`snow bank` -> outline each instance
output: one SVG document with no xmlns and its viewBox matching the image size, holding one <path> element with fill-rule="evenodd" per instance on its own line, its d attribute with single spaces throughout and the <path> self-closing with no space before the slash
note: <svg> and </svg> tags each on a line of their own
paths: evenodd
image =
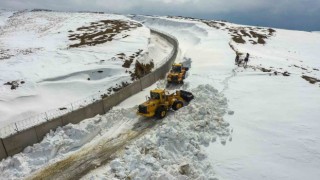
<svg viewBox="0 0 320 180">
<path fill-rule="evenodd" d="M 195 98 L 189 105 L 173 113 L 169 113 L 167 117 L 162 121 L 162 125 L 152 130 L 146 135 L 127 146 L 124 153 L 107 165 L 97 169 L 86 175 L 83 179 L 123 179 L 127 178 L 132 179 L 200 179 L 213 179 L 215 174 L 207 158 L 201 147 L 203 145 L 208 146 L 210 142 L 214 142 L 219 136 L 221 139 L 221 143 L 225 143 L 230 133 L 229 124 L 221 117 L 227 112 L 227 102 L 226 98 L 210 85 L 202 85 L 192 90 Z"/>
<path fill-rule="evenodd" d="M 179 41 L 179 47 L 182 52 L 181 53 L 183 57 L 185 53 L 189 48 L 193 48 L 196 45 L 201 43 L 208 35 L 208 31 L 204 28 L 201 27 L 200 23 L 188 21 L 181 21 L 170 19 L 163 17 L 159 17 L 139 16 L 133 16 L 131 18 L 140 22 L 149 27 L 163 31 L 174 35 Z"/>
<path fill-rule="evenodd" d="M 107 176 L 118 175 L 122 173 L 114 169 L 121 169 L 117 163 L 118 160 L 120 165 L 127 161 L 123 173 L 128 173 L 135 177 L 140 177 L 145 176 L 151 178 L 171 176 L 176 177 L 181 177 L 185 176 L 194 178 L 203 177 L 208 175 L 213 177 L 214 173 L 206 160 L 207 158 L 201 149 L 201 145 L 207 146 L 211 141 L 216 141 L 217 137 L 221 137 L 221 142 L 225 143 L 230 134 L 229 125 L 222 117 L 226 112 L 227 108 L 227 99 L 215 89 L 208 85 L 202 85 L 192 91 L 196 98 L 187 106 L 176 112 L 169 113 L 168 117 L 164 119 L 161 126 L 155 129 L 126 148 L 126 152 L 123 158 L 113 161 L 110 165 L 115 171 Z M 120 133 L 128 130 L 140 119 L 135 114 L 135 107 L 126 109 L 115 109 L 110 111 L 105 115 L 96 117 L 83 121 L 76 125 L 70 124 L 47 134 L 42 142 L 26 148 L 23 152 L 3 160 L 0 164 L 0 170 L 3 179 L 11 179 L 22 178 L 43 167 L 56 162 L 66 157 L 71 154 L 77 153 L 78 150 L 96 146 L 100 143 L 116 136 Z"/>
<path fill-rule="evenodd" d="M 155 67 L 154 70 L 158 68 L 166 62 L 168 55 L 169 54 L 171 53 L 173 49 L 173 45 L 167 42 L 167 40 L 156 34 L 151 34 L 150 44 L 148 46 L 148 51 L 144 53 L 141 57 L 137 59 L 140 63 L 147 64 L 151 62 L 151 61 L 154 62 Z"/>
<path fill-rule="evenodd" d="M 105 116 L 98 116 L 83 121 L 78 124 L 70 124 L 63 127 L 59 127 L 55 132 L 52 131 L 46 135 L 43 141 L 32 146 L 25 148 L 23 152 L 7 158 L 1 161 L 0 166 L 1 179 L 19 179 L 25 177 L 31 173 L 49 164 L 51 164 L 62 159 L 72 153 L 76 153 L 82 146 L 90 146 L 95 143 L 95 140 L 100 138 L 105 139 L 109 139 L 114 137 L 125 128 L 129 128 L 131 124 L 135 122 L 135 114 L 133 109 L 120 109 L 109 111 Z"/>
</svg>

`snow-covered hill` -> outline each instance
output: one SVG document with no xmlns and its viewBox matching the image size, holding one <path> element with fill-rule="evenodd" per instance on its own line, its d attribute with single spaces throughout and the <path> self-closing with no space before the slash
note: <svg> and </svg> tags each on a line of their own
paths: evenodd
<svg viewBox="0 0 320 180">
<path fill-rule="evenodd" d="M 320 139 L 318 118 L 320 114 L 320 94 L 319 90 L 320 68 L 319 56 L 320 38 L 316 33 L 275 29 L 275 32 L 267 28 L 248 27 L 224 22 L 199 22 L 199 20 L 143 17 L 138 16 L 133 19 L 142 21 L 146 25 L 171 33 L 178 38 L 180 44 L 189 44 L 182 48 L 186 52 L 182 55 L 192 59 L 192 68 L 187 81 L 190 88 L 195 87 L 200 84 L 210 84 L 224 93 L 228 100 L 229 108 L 236 114 L 224 118 L 230 123 L 233 130 L 232 136 L 227 143 L 212 143 L 208 148 L 204 148 L 219 178 L 224 179 L 317 179 L 320 175 L 316 168 L 320 165 L 319 151 L 320 147 Z M 234 66 L 235 51 L 244 57 L 245 53 L 251 54 L 248 68 Z M 259 36 L 263 37 L 264 42 L 259 43 Z M 243 38 L 244 42 L 238 40 Z"/>
<path fill-rule="evenodd" d="M 81 177 L 85 179 L 204 179 L 318 179 L 320 174 L 317 169 L 320 165 L 320 135 L 319 131 L 320 103 L 320 65 L 319 58 L 320 37 L 317 33 L 246 26 L 220 21 L 211 21 L 177 17 L 130 16 L 133 20 L 141 22 L 147 27 L 151 27 L 169 33 L 178 39 L 180 47 L 177 62 L 189 62 L 191 68 L 184 85 L 178 88 L 189 90 L 195 94 L 195 100 L 177 112 L 170 112 L 167 117 L 160 121 L 138 117 L 135 113 L 137 105 L 143 102 L 150 89 L 158 87 L 165 87 L 165 81 L 162 80 L 138 94 L 131 97 L 105 115 L 86 120 L 77 125 L 68 125 L 52 132 L 39 144 L 26 148 L 24 152 L 2 161 L 0 165 L 1 174 L 6 178 L 19 178 L 29 176 L 35 178 L 47 177 L 60 178 Z M 234 65 L 234 59 L 237 52 L 242 60 L 247 52 L 250 58 L 247 68 Z"/>
<path fill-rule="evenodd" d="M 155 35 L 150 35 L 150 30 L 138 23 L 124 16 L 107 14 L 85 13 L 31 12 L 27 11 L 19 12 L 11 12 L 3 11 L 0 15 L 0 95 L 0 128 L 10 123 L 29 118 L 49 110 L 55 113 L 64 112 L 85 104 L 84 102 L 101 95 L 110 94 L 124 84 L 132 82 L 136 59 L 148 65 L 152 60 L 156 67 L 171 50 L 170 44 Z"/>
</svg>

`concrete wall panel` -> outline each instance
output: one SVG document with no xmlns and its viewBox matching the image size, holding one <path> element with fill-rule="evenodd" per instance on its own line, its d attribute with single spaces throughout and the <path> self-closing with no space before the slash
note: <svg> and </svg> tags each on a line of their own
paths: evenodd
<svg viewBox="0 0 320 180">
<path fill-rule="evenodd" d="M 102 100 L 98 100 L 100 101 L 97 101 L 89 105 L 84 108 L 85 113 L 85 117 L 83 119 L 91 118 L 99 114 L 101 114 L 99 115 L 105 114 L 104 108 Z"/>
<path fill-rule="evenodd" d="M 42 124 L 36 126 L 35 128 L 36 132 L 39 142 L 43 139 L 46 134 L 50 132 L 50 130 L 54 130 L 58 127 L 61 127 L 62 125 L 62 121 L 61 117 L 57 117 L 59 118 L 56 118 L 52 120 L 46 122 Z"/>
<path fill-rule="evenodd" d="M 158 68 L 158 69 L 154 71 L 155 79 L 156 81 L 160 79 L 165 79 L 166 77 L 166 72 L 164 67 L 160 67 L 162 68 Z"/>
<path fill-rule="evenodd" d="M 7 153 L 4 146 L 2 139 L 0 139 L 0 161 L 5 158 L 7 157 Z"/>
<path fill-rule="evenodd" d="M 62 119 L 63 126 L 64 125 L 66 125 L 70 123 L 75 124 L 77 124 L 82 121 L 86 117 L 84 108 L 83 108 L 76 110 L 65 115 L 61 117 Z"/>
<path fill-rule="evenodd" d="M 141 84 L 140 80 L 138 80 L 134 82 L 126 87 L 125 88 L 128 93 L 129 91 L 130 96 L 135 94 L 141 91 L 142 90 L 141 85 Z"/>
<path fill-rule="evenodd" d="M 117 93 L 116 93 L 112 95 L 103 99 L 103 104 L 105 112 L 109 111 L 111 108 L 119 103 Z"/>
<path fill-rule="evenodd" d="M 145 76 L 140 79 L 141 83 L 141 88 L 143 89 L 148 87 L 155 83 L 155 77 L 153 73 L 151 73 Z"/>
<path fill-rule="evenodd" d="M 8 154 L 8 156 L 10 156 L 14 155 L 23 151 L 23 149 L 38 142 L 38 140 L 34 126 L 33 128 L 28 129 L 20 132 L 9 137 L 5 138 L 3 138 L 3 143 L 6 150 Z"/>
</svg>

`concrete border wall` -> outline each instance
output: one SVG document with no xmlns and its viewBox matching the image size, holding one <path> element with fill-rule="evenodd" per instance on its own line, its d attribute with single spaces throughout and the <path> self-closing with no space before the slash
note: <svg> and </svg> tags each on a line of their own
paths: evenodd
<svg viewBox="0 0 320 180">
<path fill-rule="evenodd" d="M 62 120 L 62 119 L 63 118 L 59 117 L 57 118 L 56 118 L 52 120 L 46 122 L 35 127 L 36 134 L 37 134 L 39 142 L 40 141 L 42 141 L 42 140 L 47 133 L 51 131 L 49 130 L 54 130 L 63 125 Z"/>
<path fill-rule="evenodd" d="M 151 29 L 151 33 L 157 34 L 166 40 L 173 45 L 173 49 L 170 55 L 166 58 L 166 62 L 160 67 L 138 80 L 127 86 L 123 88 L 117 92 L 105 98 L 96 101 L 82 108 L 76 110 L 64 115 L 35 126 L 5 138 L 0 138 L 0 160 L 1 160 L 9 156 L 12 156 L 23 151 L 27 147 L 39 142 L 42 141 L 46 134 L 51 130 L 55 130 L 57 127 L 66 125 L 70 123 L 75 124 L 79 123 L 83 120 L 93 117 L 99 114 L 101 115 L 106 113 L 114 106 L 118 104 L 129 97 L 139 92 L 145 88 L 150 86 L 160 79 L 165 78 L 166 74 L 169 70 L 172 64 L 175 60 L 178 52 L 178 42 L 176 39 L 165 34 Z"/>
<path fill-rule="evenodd" d="M 155 78 L 154 73 L 151 73 L 146 75 L 140 79 L 141 84 L 141 88 L 144 89 L 145 89 L 145 88 L 150 86 L 156 82 Z"/>
<path fill-rule="evenodd" d="M 38 139 L 35 128 L 33 126 L 32 128 L 22 131 L 9 137 L 3 138 L 2 141 L 8 155 L 9 156 L 22 152 L 24 149 L 25 148 L 38 142 L 39 142 Z"/>
<path fill-rule="evenodd" d="M 8 157 L 6 150 L 3 143 L 2 139 L 0 139 L 0 160 L 5 158 Z"/>
</svg>

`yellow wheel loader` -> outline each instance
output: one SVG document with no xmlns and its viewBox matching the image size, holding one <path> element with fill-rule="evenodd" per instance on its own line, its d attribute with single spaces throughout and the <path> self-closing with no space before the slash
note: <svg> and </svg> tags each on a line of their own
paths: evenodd
<svg viewBox="0 0 320 180">
<path fill-rule="evenodd" d="M 184 79 L 185 79 L 186 76 L 186 72 L 190 69 L 188 67 L 184 67 L 181 63 L 174 63 L 172 66 L 172 68 L 167 76 L 167 81 L 169 85 L 171 83 L 182 84 Z"/>
<path fill-rule="evenodd" d="M 176 111 L 177 110 L 184 106 L 185 102 L 190 102 L 194 97 L 192 93 L 185 91 L 181 90 L 177 90 L 176 92 L 171 94 L 167 91 L 164 89 L 156 89 L 150 91 L 150 96 L 147 101 L 140 105 L 139 105 L 137 114 L 147 117 L 155 117 L 159 119 L 161 119 L 165 117 L 168 111 L 168 110 L 172 109 Z"/>
</svg>

